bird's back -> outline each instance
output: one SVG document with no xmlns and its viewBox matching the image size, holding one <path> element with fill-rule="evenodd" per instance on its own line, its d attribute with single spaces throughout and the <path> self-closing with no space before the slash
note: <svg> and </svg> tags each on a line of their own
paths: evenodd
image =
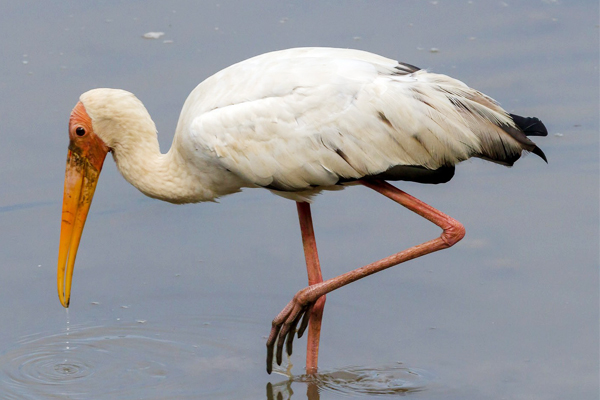
<svg viewBox="0 0 600 400">
<path fill-rule="evenodd" d="M 489 97 L 450 77 L 427 72 L 416 67 L 362 51 L 320 48 L 302 48 L 264 54 L 226 68 L 203 82 L 191 93 L 182 110 L 175 141 L 183 151 L 193 152 L 189 157 L 196 157 L 228 170 L 248 183 L 277 190 L 295 192 L 330 186 L 368 176 L 434 183 L 444 182 L 452 177 L 455 164 L 472 156 L 511 166 L 525 150 L 544 156 L 540 149 L 526 137 L 528 126 L 534 122 L 536 135 L 544 133 L 545 129 L 539 120 L 513 118 Z"/>
</svg>

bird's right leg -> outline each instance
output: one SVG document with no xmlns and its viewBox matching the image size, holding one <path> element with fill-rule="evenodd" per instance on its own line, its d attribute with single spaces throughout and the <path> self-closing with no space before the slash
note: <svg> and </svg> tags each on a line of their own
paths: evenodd
<svg viewBox="0 0 600 400">
<path fill-rule="evenodd" d="M 384 181 L 374 180 L 361 180 L 360 183 L 374 190 L 427 219 L 440 227 L 443 231 L 440 237 L 402 251 L 375 262 L 323 282 L 308 286 L 297 293 L 292 300 L 278 315 L 273 321 L 271 332 L 267 341 L 267 372 L 271 372 L 275 343 L 277 342 L 276 362 L 281 365 L 283 346 L 284 342 L 291 343 L 289 336 L 294 335 L 296 326 L 302 318 L 298 333 L 302 334 L 307 324 L 307 317 L 310 313 L 311 308 L 320 297 L 334 290 L 367 276 L 412 259 L 452 246 L 464 237 L 465 230 L 462 224 L 436 209 L 400 190 Z M 291 350 L 288 343 L 287 352 Z"/>
<path fill-rule="evenodd" d="M 305 202 L 297 202 L 298 213 L 306 262 L 308 279 L 309 285 L 314 285 L 323 281 L 318 255 L 311 214 L 310 204 Z M 326 298 L 324 294 L 313 304 L 309 313 L 307 340 L 306 369 L 306 374 L 314 374 L 317 372 L 321 324 Z M 288 336 L 287 349 L 288 354 L 291 354 L 293 335 Z M 299 331 L 299 335 L 302 336 L 302 331 Z"/>
<path fill-rule="evenodd" d="M 317 372 L 321 324 L 326 297 L 327 296 L 323 295 L 313 303 L 304 315 L 304 317 L 297 332 L 299 339 L 303 334 L 308 326 L 307 342 L 306 369 L 306 374 L 314 374 Z M 305 202 L 297 202 L 297 208 L 307 269 L 308 281 L 309 285 L 314 285 L 323 281 L 320 267 L 310 208 L 310 204 Z M 267 370 L 270 374 L 272 368 L 273 346 L 267 345 L 268 349 L 267 362 Z M 292 334 L 287 336 L 286 351 L 291 356 L 294 335 Z M 297 318 L 288 329 L 296 333 L 296 328 L 301 318 Z M 275 319 L 285 318 L 288 313 L 285 309 Z M 279 365 L 281 362 L 281 353 L 279 351 L 277 360 Z"/>
</svg>

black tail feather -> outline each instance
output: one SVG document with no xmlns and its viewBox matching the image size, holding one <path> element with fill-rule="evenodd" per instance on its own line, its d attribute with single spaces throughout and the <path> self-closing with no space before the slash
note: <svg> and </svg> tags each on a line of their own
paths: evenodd
<svg viewBox="0 0 600 400">
<path fill-rule="evenodd" d="M 521 129 L 526 136 L 547 136 L 548 132 L 542 121 L 535 117 L 524 117 L 513 114 L 509 114 L 512 119 L 517 126 Z"/>
<path fill-rule="evenodd" d="M 545 155 L 541 149 L 537 146 L 534 146 L 536 147 L 532 150 L 532 154 L 533 153 L 537 155 L 541 158 L 547 163 L 548 163 L 547 159 Z"/>
<path fill-rule="evenodd" d="M 521 131 L 527 136 L 547 136 L 548 132 L 545 126 L 542 121 L 535 117 L 524 117 L 513 114 L 509 114 L 510 116 Z M 541 158 L 548 164 L 547 158 L 541 149 L 536 145 L 534 145 L 533 149 L 529 150 L 533 153 L 537 155 Z"/>
</svg>

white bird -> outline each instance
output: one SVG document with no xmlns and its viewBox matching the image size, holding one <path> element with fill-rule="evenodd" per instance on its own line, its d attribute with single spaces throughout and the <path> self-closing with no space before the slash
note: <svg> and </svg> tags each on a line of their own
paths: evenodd
<svg viewBox="0 0 600 400">
<path fill-rule="evenodd" d="M 206 79 L 191 92 L 182 109 L 171 149 L 165 154 L 160 153 L 155 125 L 143 104 L 130 92 L 114 89 L 95 89 L 82 94 L 70 117 L 69 130 L 70 142 L 67 162 L 58 263 L 58 290 L 61 304 L 68 308 L 75 259 L 84 225 L 100 171 L 107 152 L 111 152 L 119 170 L 126 180 L 148 196 L 174 203 L 210 201 L 248 187 L 267 188 L 275 194 L 297 202 L 310 286 L 299 292 L 274 320 L 267 344 L 267 369 L 270 374 L 275 348 L 277 363 L 281 362 L 284 341 L 290 355 L 295 331 L 299 338 L 308 326 L 307 373 L 315 373 L 317 369 L 320 324 L 326 293 L 363 277 L 416 257 L 451 246 L 464 236 L 464 228 L 460 223 L 389 184 L 386 180 L 401 180 L 425 183 L 444 183 L 452 178 L 456 164 L 473 156 L 510 166 L 527 150 L 546 160 L 544 154 L 527 136 L 548 134 L 540 120 L 508 114 L 491 98 L 455 79 L 363 51 L 327 48 L 298 48 L 264 54 L 233 65 Z M 436 224 L 444 230 L 440 237 L 326 281 L 322 280 L 310 214 L 310 198 L 321 191 L 339 189 L 350 184 L 361 184 L 379 192 Z"/>
</svg>

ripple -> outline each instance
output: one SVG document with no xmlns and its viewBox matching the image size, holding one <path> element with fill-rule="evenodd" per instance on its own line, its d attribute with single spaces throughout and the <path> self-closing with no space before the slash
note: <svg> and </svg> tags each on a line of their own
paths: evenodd
<svg viewBox="0 0 600 400">
<path fill-rule="evenodd" d="M 81 360 L 75 359 L 67 360 L 59 359 L 51 353 L 45 352 L 39 352 L 29 355 L 24 354 L 12 360 L 12 364 L 19 364 L 18 375 L 13 372 L 12 377 L 15 382 L 19 382 L 19 376 L 25 377 L 29 377 L 30 380 L 44 384 L 49 383 L 64 384 L 68 384 L 71 380 L 84 378 L 93 373 L 92 366 Z"/>
<path fill-rule="evenodd" d="M 24 338 L 16 349 L 0 355 L 0 385 L 4 399 L 38 399 L 60 394 L 60 398 L 79 399 L 89 399 L 92 393 L 95 399 L 167 398 L 176 393 L 177 399 L 198 398 L 198 394 L 205 395 L 215 394 L 231 389 L 231 387 L 221 387 L 218 377 L 224 373 L 237 372 L 252 367 L 248 357 L 242 356 L 243 350 L 232 344 L 226 339 L 235 327 L 239 330 L 239 323 L 230 324 L 222 320 L 215 323 L 198 325 L 181 333 L 175 328 L 135 323 L 113 326 L 71 326 L 68 332 L 51 335 L 38 334 Z"/>
<path fill-rule="evenodd" d="M 371 369 L 362 367 L 352 367 L 339 371 L 318 375 L 316 385 L 324 390 L 328 390 L 348 394 L 381 395 L 412 393 L 424 390 L 428 380 L 427 375 L 424 371 L 419 371 L 403 367 L 400 363 L 396 365 Z"/>
<path fill-rule="evenodd" d="M 289 383 L 294 382 L 305 383 L 316 388 L 318 392 L 328 391 L 350 397 L 398 396 L 423 391 L 432 379 L 432 375 L 424 371 L 405 367 L 400 363 L 391 365 L 372 368 L 366 367 L 353 366 L 331 371 L 322 371 L 315 375 L 308 375 L 292 376 L 289 381 L 273 385 L 273 389 L 278 393 L 289 392 Z"/>
</svg>

